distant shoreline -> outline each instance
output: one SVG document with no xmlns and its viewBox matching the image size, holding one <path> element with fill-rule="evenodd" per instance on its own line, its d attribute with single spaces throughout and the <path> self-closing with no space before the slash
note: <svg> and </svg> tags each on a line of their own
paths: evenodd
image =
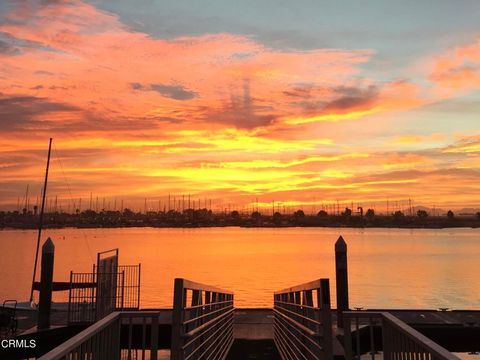
<svg viewBox="0 0 480 360">
<path fill-rule="evenodd" d="M 262 228 L 271 229 L 294 228 L 340 228 L 363 229 L 427 229 L 432 230 L 439 229 L 437 230 L 446 229 L 480 229 L 480 224 L 469 226 L 465 225 L 451 226 L 369 226 L 326 225 L 324 226 L 318 225 L 283 225 L 279 226 L 271 225 L 253 225 L 249 226 L 235 225 L 227 224 L 229 225 L 210 225 L 188 226 L 175 226 L 167 225 L 163 226 L 143 225 L 106 226 L 49 226 L 42 228 L 45 230 L 51 229 L 55 230 L 68 229 L 123 229 L 134 228 L 183 229 L 219 228 L 233 227 L 240 228 Z M 5 230 L 37 230 L 37 227 L 22 227 L 6 226 L 4 227 L 0 227 L 0 231 Z"/>
<path fill-rule="evenodd" d="M 188 209 L 182 212 L 178 211 L 135 213 L 127 209 L 123 212 L 117 211 L 105 211 L 97 212 L 89 210 L 75 214 L 59 212 L 45 214 L 43 221 L 43 228 L 118 228 L 141 227 L 164 228 L 202 228 L 234 226 L 248 228 L 278 228 L 301 227 L 336 228 L 398 228 L 413 229 L 480 228 L 480 212 L 473 215 L 456 215 L 450 210 L 447 215 L 439 216 L 430 216 L 424 209 L 407 215 L 399 210 L 390 215 L 376 214 L 370 209 L 364 214 L 357 215 L 347 208 L 344 213 L 331 215 L 322 210 L 316 214 L 306 214 L 301 210 L 287 214 L 278 212 L 266 214 L 256 211 L 251 213 L 241 213 L 237 211 L 219 213 L 215 213 L 207 209 Z M 0 212 L 0 228 L 23 229 L 38 229 L 39 215 L 26 212 L 22 213 L 14 212 Z"/>
</svg>

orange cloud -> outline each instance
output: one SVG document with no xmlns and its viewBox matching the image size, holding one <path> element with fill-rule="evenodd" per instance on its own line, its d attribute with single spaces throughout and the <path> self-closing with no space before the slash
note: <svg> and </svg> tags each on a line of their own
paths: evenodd
<svg viewBox="0 0 480 360">
<path fill-rule="evenodd" d="M 73 197 L 86 197 L 91 191 L 111 196 L 164 196 L 168 193 L 191 193 L 251 202 L 252 194 L 270 196 L 295 204 L 317 196 L 329 201 L 340 199 L 374 199 L 412 195 L 426 200 L 448 201 L 452 194 L 463 201 L 476 201 L 477 182 L 473 175 L 477 161 L 471 159 L 478 151 L 478 138 L 465 139 L 444 148 L 425 148 L 445 139 L 435 131 L 409 129 L 399 132 L 394 141 L 386 144 L 384 138 L 392 139 L 391 129 L 398 125 L 388 122 L 387 113 L 413 109 L 453 95 L 454 90 L 441 94 L 408 79 L 378 80 L 367 77 L 361 68 L 375 55 L 373 50 L 315 49 L 305 51 L 273 49 L 248 36 L 223 33 L 164 39 L 128 28 L 116 15 L 77 0 L 35 5 L 35 1 L 18 3 L 0 25 L 0 33 L 12 44 L 0 56 L 0 180 L 0 202 L 11 205 L 28 184 L 40 190 L 48 136 L 53 136 L 55 146 L 51 193 L 66 196 L 63 171 L 69 179 Z M 475 43 L 434 58 L 431 78 L 439 87 L 466 91 L 476 88 L 478 81 L 479 44 Z M 400 152 L 398 147 L 408 144 L 408 153 Z M 380 138 L 363 139 L 376 131 Z M 451 185 L 443 184 L 447 176 Z"/>
<path fill-rule="evenodd" d="M 444 134 L 436 133 L 429 135 L 421 135 L 411 134 L 401 135 L 394 138 L 391 142 L 392 144 L 401 145 L 406 145 L 421 144 L 435 142 L 444 141 L 446 138 Z"/>
<path fill-rule="evenodd" d="M 467 154 L 480 153 L 480 136 L 468 136 L 463 138 L 462 138 L 456 143 L 447 147 L 447 148 L 442 151 L 445 153 L 462 153 Z"/>
<path fill-rule="evenodd" d="M 2 92 L 7 95 L 15 93 L 44 98 L 70 104 L 83 110 L 85 118 L 96 116 L 108 122 L 116 117 L 149 120 L 152 125 L 160 123 L 197 121 L 223 123 L 248 128 L 265 125 L 276 119 L 281 112 L 292 112 L 284 101 L 283 89 L 301 81 L 318 82 L 330 86 L 337 86 L 358 71 L 357 65 L 368 60 L 372 52 L 339 50 L 283 51 L 269 49 L 248 37 L 228 34 L 216 34 L 167 40 L 153 38 L 143 33 L 131 31 L 122 24 L 116 16 L 79 1 L 67 4 L 54 4 L 38 8 L 25 4 L 21 10 L 10 15 L 11 22 L 0 25 L 1 32 L 36 45 L 23 49 L 21 55 L 2 57 L 2 64 L 9 76 L 2 86 Z"/>
<path fill-rule="evenodd" d="M 465 92 L 480 88 L 480 39 L 475 42 L 467 45 L 457 47 L 438 57 L 433 61 L 432 68 L 432 72 L 430 76 L 431 80 L 435 82 L 437 86 L 436 90 L 439 94 L 446 95 L 459 95 L 458 92 Z"/>
<path fill-rule="evenodd" d="M 393 154 L 388 156 L 385 163 L 383 163 L 383 167 L 388 170 L 406 169 L 423 167 L 432 163 L 433 162 L 429 159 L 427 157 L 412 153 L 408 153 L 404 154 Z"/>
</svg>

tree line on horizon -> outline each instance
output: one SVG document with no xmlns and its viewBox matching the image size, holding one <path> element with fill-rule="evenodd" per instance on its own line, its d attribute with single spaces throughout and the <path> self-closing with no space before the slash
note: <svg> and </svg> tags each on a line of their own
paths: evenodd
<svg viewBox="0 0 480 360">
<path fill-rule="evenodd" d="M 375 213 L 375 209 L 368 208 L 364 214 L 362 207 L 357 214 L 351 208 L 347 207 L 341 213 L 330 214 L 325 210 L 321 210 L 314 214 L 306 214 L 301 208 L 289 214 L 274 211 L 266 213 L 255 210 L 249 213 L 235 210 L 227 212 L 214 212 L 208 208 L 179 210 L 136 212 L 126 208 L 122 211 L 105 210 L 97 211 L 91 210 L 77 211 L 73 214 L 61 212 L 48 213 L 44 215 L 44 226 L 49 227 L 106 227 L 141 226 L 174 227 L 223 226 L 336 226 L 363 227 L 460 227 L 464 226 L 475 227 L 480 226 L 480 211 L 472 216 L 457 216 L 451 209 L 443 216 L 431 216 L 426 210 L 420 209 L 413 215 L 397 210 L 387 215 L 383 214 L 379 215 Z M 0 211 L 0 228 L 34 228 L 38 226 L 38 213 L 24 210 L 22 211 Z"/>
</svg>

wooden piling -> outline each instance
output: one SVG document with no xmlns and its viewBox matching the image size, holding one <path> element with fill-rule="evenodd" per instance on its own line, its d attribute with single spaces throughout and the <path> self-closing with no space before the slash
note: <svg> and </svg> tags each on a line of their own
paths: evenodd
<svg viewBox="0 0 480 360">
<path fill-rule="evenodd" d="M 181 341 L 182 331 L 183 311 L 182 309 L 186 306 L 186 290 L 184 290 L 183 279 L 177 277 L 174 281 L 174 297 L 173 301 L 172 324 L 171 351 L 171 360 L 182 360 Z"/>
<path fill-rule="evenodd" d="M 335 254 L 336 276 L 337 317 L 337 325 L 339 328 L 343 328 L 343 311 L 349 311 L 348 277 L 347 260 L 347 245 L 345 241 L 341 235 L 335 244 Z"/>
<path fill-rule="evenodd" d="M 53 281 L 54 259 L 55 246 L 51 238 L 48 238 L 42 247 L 41 270 L 39 305 L 38 322 L 38 329 L 46 329 L 50 327 L 50 319 L 52 296 Z"/>
</svg>

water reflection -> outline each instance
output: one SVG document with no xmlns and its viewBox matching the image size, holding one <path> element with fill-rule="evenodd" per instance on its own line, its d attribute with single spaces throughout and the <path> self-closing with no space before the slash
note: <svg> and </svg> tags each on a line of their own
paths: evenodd
<svg viewBox="0 0 480 360">
<path fill-rule="evenodd" d="M 271 306 L 273 291 L 292 285 L 321 277 L 331 277 L 332 299 L 334 305 L 334 257 L 333 244 L 341 233 L 348 243 L 349 257 L 349 274 L 351 306 L 391 308 L 477 308 L 480 302 L 478 261 L 480 254 L 479 230 L 473 229 L 422 230 L 388 229 L 342 229 L 320 228 L 255 229 L 225 228 L 199 229 L 165 229 L 131 228 L 127 229 L 73 229 L 47 230 L 45 236 L 51 236 L 56 245 L 55 280 L 68 281 L 70 271 L 90 271 L 96 252 L 119 246 L 121 264 L 142 263 L 142 291 L 141 298 L 143 307 L 171 307 L 174 277 L 184 277 L 235 291 L 236 306 L 245 307 Z M 36 233 L 32 231 L 0 230 L 0 299 L 12 298 L 27 299 L 29 292 Z M 57 294 L 55 300 L 59 301 L 66 298 Z"/>
</svg>

